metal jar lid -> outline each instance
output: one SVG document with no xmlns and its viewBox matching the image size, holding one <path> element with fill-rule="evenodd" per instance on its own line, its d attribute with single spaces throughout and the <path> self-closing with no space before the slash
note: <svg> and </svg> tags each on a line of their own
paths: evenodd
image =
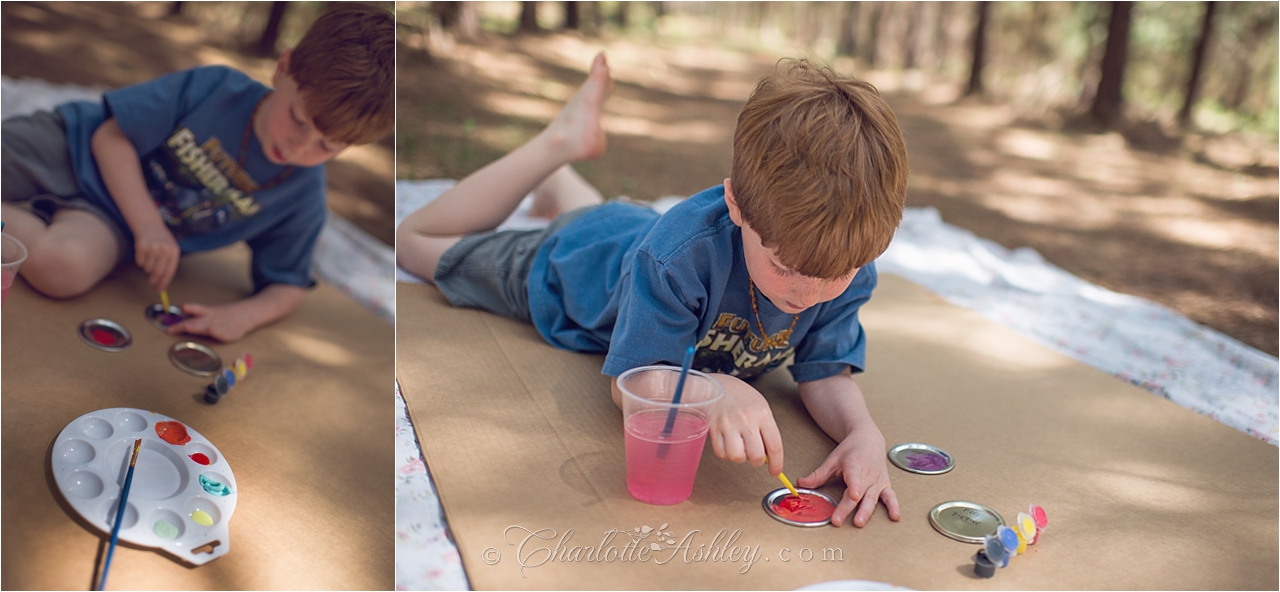
<svg viewBox="0 0 1280 592">
<path fill-rule="evenodd" d="M 995 533 L 998 527 L 1005 524 L 1004 519 L 992 509 L 977 503 L 962 501 L 948 501 L 937 505 L 929 512 L 929 521 L 936 530 L 949 538 L 963 542 L 977 544 L 983 543 L 986 535 Z"/>
<path fill-rule="evenodd" d="M 144 310 L 144 314 L 150 324 L 160 330 L 167 331 L 168 327 L 185 319 L 185 316 L 177 305 L 170 305 L 166 312 L 162 303 L 153 303 Z"/>
<path fill-rule="evenodd" d="M 815 527 L 830 525 L 830 516 L 820 521 L 810 522 L 800 521 L 780 515 L 776 506 L 781 500 L 790 495 L 790 490 L 782 488 L 770 492 L 763 498 L 763 507 L 767 514 L 779 521 L 790 525 L 804 527 Z M 815 495 L 824 499 L 834 507 L 838 504 L 831 496 L 822 492 L 798 487 L 796 492 Z"/>
<path fill-rule="evenodd" d="M 951 455 L 939 448 L 927 444 L 917 443 L 907 443 L 896 446 L 888 451 L 888 457 L 894 465 L 906 471 L 920 474 L 933 475 L 947 473 L 955 467 L 955 462 Z"/>
<path fill-rule="evenodd" d="M 106 319 L 96 318 L 87 320 L 80 324 L 77 331 L 81 339 L 90 346 L 101 351 L 114 352 L 124 351 L 131 345 L 132 341 L 130 332 L 120 324 Z"/>
<path fill-rule="evenodd" d="M 219 355 L 211 349 L 199 343 L 189 341 L 176 343 L 169 349 L 168 356 L 171 362 L 182 371 L 200 377 L 211 377 L 219 374 L 221 367 L 221 361 Z"/>
</svg>

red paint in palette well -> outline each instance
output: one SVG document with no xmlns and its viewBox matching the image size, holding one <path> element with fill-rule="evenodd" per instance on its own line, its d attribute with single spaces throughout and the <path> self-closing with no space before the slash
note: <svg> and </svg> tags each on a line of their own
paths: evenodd
<svg viewBox="0 0 1280 592">
<path fill-rule="evenodd" d="M 175 445 L 183 445 L 187 443 L 191 440 L 184 425 L 176 421 L 156 422 L 155 429 L 157 434 L 160 438 L 169 443 Z"/>
<path fill-rule="evenodd" d="M 118 341 L 117 334 L 113 331 L 102 328 L 92 328 L 90 331 L 90 336 L 96 343 L 107 346 L 114 346 Z"/>
<path fill-rule="evenodd" d="M 210 464 L 210 459 L 205 454 L 201 453 L 196 453 L 189 456 L 195 462 L 201 465 L 205 465 L 206 466 Z"/>
<path fill-rule="evenodd" d="M 800 493 L 798 497 L 794 495 L 788 495 L 775 503 L 774 507 L 778 515 L 787 519 L 805 523 L 820 522 L 831 518 L 835 508 L 828 501 L 820 496 L 808 493 Z"/>
</svg>

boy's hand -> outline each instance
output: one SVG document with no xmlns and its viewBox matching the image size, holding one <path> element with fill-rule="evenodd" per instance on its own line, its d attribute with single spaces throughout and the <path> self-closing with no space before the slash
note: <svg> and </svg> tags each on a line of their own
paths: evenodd
<svg viewBox="0 0 1280 592">
<path fill-rule="evenodd" d="M 149 226 L 135 232 L 135 261 L 149 276 L 148 281 L 156 291 L 165 291 L 175 275 L 180 255 L 180 249 L 171 232 L 163 226 Z"/>
<path fill-rule="evenodd" d="M 886 443 L 878 429 L 872 428 L 852 431 L 813 473 L 798 480 L 797 484 L 802 487 L 811 488 L 820 487 L 835 476 L 843 476 L 847 489 L 832 515 L 832 525 L 841 526 L 853 510 L 858 508 L 852 523 L 860 528 L 867 524 L 879 501 L 883 500 L 890 518 L 895 521 L 901 519 L 897 498 L 890 485 L 886 461 Z"/>
<path fill-rule="evenodd" d="M 171 335 L 177 335 L 185 333 L 207 336 L 222 342 L 231 342 L 241 339 L 251 328 L 244 320 L 243 315 L 235 314 L 230 310 L 231 306 L 207 306 L 199 304 L 189 303 L 181 306 L 186 319 L 169 327 L 166 331 Z"/>
<path fill-rule="evenodd" d="M 783 470 L 783 448 L 780 434 L 768 403 L 761 394 L 748 384 L 734 377 L 722 374 L 710 375 L 724 386 L 724 396 L 711 418 L 709 435 L 713 450 L 718 458 L 740 463 L 745 461 L 756 467 L 762 466 L 768 460 L 770 474 L 775 477 Z"/>
</svg>

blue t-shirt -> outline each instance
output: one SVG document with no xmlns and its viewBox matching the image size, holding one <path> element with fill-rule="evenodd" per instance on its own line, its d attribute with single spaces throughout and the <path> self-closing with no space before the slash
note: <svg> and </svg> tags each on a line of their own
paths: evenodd
<svg viewBox="0 0 1280 592">
<path fill-rule="evenodd" d="M 577 352 L 607 353 L 602 372 L 613 377 L 635 367 L 659 363 L 679 365 L 688 346 L 697 343 L 693 368 L 750 379 L 776 368 L 793 352 L 796 358 L 789 371 L 797 382 L 814 381 L 841 373 L 846 367 L 860 373 L 865 364 L 865 336 L 856 313 L 869 298 L 878 278 L 873 263 L 861 268 L 844 294 L 800 313 L 789 341 L 782 334 L 794 320 L 757 291 L 758 318 L 776 346 L 762 339 L 752 307 L 740 228 L 731 221 L 721 185 L 690 197 L 661 216 L 646 208 L 626 203 L 608 203 L 589 211 L 548 237 L 537 252 L 528 278 L 531 319 L 544 338 L 557 347 Z"/>
<path fill-rule="evenodd" d="M 111 215 L 131 243 L 132 233 L 104 184 L 91 150 L 91 136 L 106 119 L 113 116 L 140 156 L 144 179 L 161 215 L 184 253 L 210 250 L 245 240 L 253 252 L 252 273 L 255 291 L 273 283 L 311 287 L 310 268 L 313 248 L 326 218 L 324 166 L 296 167 L 281 180 L 275 181 L 289 167 L 271 164 L 253 132 L 245 154 L 241 154 L 241 144 L 256 106 L 271 90 L 235 69 L 213 65 L 174 73 L 151 81 L 106 92 L 101 102 L 81 101 L 58 105 L 57 110 L 65 121 L 73 166 L 83 195 Z"/>
</svg>

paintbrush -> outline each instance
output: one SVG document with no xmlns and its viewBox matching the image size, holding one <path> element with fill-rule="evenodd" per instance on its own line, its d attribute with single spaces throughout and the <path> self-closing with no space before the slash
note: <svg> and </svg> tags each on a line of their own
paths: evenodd
<svg viewBox="0 0 1280 592">
<path fill-rule="evenodd" d="M 669 412 L 664 428 L 661 434 L 663 439 L 670 437 L 678 414 L 678 406 L 682 397 L 682 393 L 693 358 L 695 350 L 695 346 L 690 346 L 687 350 L 683 361 L 681 371 L 672 401 L 672 407 Z M 669 444 L 661 444 L 658 450 L 658 458 L 666 458 L 669 450 Z"/>
<path fill-rule="evenodd" d="M 105 590 L 106 582 L 114 551 L 117 545 L 119 533 L 127 505 L 127 500 L 131 485 L 142 440 L 136 438 L 121 495 L 109 546 L 98 590 Z"/>
<path fill-rule="evenodd" d="M 785 475 L 786 474 L 780 472 L 779 477 L 781 481 L 786 487 L 790 492 L 793 496 L 799 497 L 800 495 L 796 488 L 792 484 Z M 765 458 L 766 466 L 769 461 L 767 454 Z"/>
<path fill-rule="evenodd" d="M 160 291 L 160 296 L 164 314 L 170 314 L 170 302 L 167 293 L 164 289 Z"/>
</svg>

